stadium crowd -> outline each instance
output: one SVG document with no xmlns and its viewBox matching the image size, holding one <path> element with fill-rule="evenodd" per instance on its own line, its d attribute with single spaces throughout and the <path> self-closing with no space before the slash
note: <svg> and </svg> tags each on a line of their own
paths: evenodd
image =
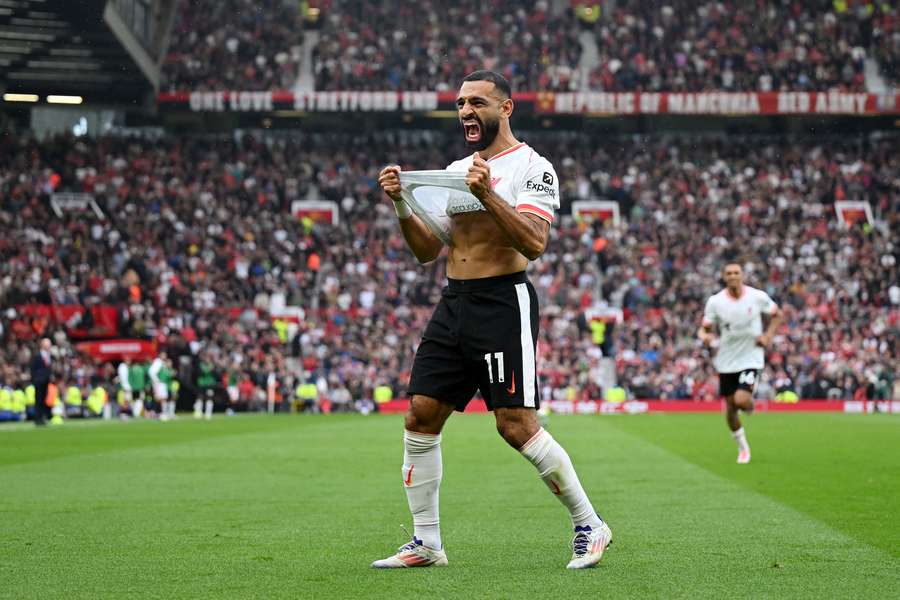
<svg viewBox="0 0 900 600">
<path fill-rule="evenodd" d="M 361 89 L 452 90 L 466 74 L 485 67 L 503 73 L 515 89 L 568 90 L 574 81 L 581 50 L 578 40 L 579 24 L 573 11 L 567 10 L 556 16 L 549 14 L 547 1 L 502 0 L 491 2 L 468 0 L 446 3 L 429 0 L 414 3 L 398 1 L 351 0 L 333 3 L 323 16 L 324 22 L 315 62 L 316 89 L 335 90 Z"/>
<path fill-rule="evenodd" d="M 202 91 L 228 89 L 252 91 L 280 89 L 290 89 L 298 75 L 303 28 L 297 4 L 276 0 L 192 0 L 179 3 L 179 11 L 171 34 L 169 48 L 162 69 L 164 91 Z"/>
<path fill-rule="evenodd" d="M 595 26 L 601 55 L 600 65 L 591 75 L 589 88 L 610 91 L 695 91 L 715 89 L 735 91 L 820 90 L 865 91 L 864 60 L 874 43 L 875 18 L 888 20 L 896 17 L 896 6 L 865 3 L 870 10 L 844 2 L 695 2 L 676 0 L 662 4 L 636 0 L 618 4 L 608 19 L 598 21 Z"/>
<path fill-rule="evenodd" d="M 318 90 L 452 90 L 465 74 L 484 67 L 502 72 L 517 90 L 688 91 L 724 90 L 729 91 L 866 91 L 864 67 L 866 57 L 876 58 L 888 85 L 900 85 L 900 13 L 895 3 L 865 0 L 823 0 L 802 3 L 777 0 L 711 2 L 624 0 L 606 3 L 576 3 L 555 11 L 550 1 L 497 0 L 490 2 L 462 0 L 453 3 L 356 0 L 320 1 L 320 34 L 311 65 Z M 278 0 L 213 2 L 202 0 L 183 3 L 164 70 L 168 90 L 239 89 L 289 89 L 297 74 L 303 21 L 295 5 Z M 583 77 L 578 66 L 582 53 L 581 32 L 591 32 L 599 50 L 597 65 Z"/>
<path fill-rule="evenodd" d="M 214 373 L 213 392 L 221 406 L 242 408 L 263 406 L 272 381 L 283 398 L 295 400 L 301 384 L 315 384 L 318 399 L 348 409 L 358 400 L 368 409 L 379 385 L 402 398 L 413 353 L 444 279 L 443 261 L 417 266 L 399 233 L 393 211 L 376 186 L 380 166 L 396 162 L 408 169 L 442 168 L 465 149 L 439 132 L 408 131 L 366 136 L 300 133 L 240 138 L 34 138 L 5 136 L 0 141 L 0 244 L 0 374 L 7 386 L 28 378 L 26 367 L 40 335 L 54 338 L 60 380 L 95 386 L 113 381 L 116 369 L 75 351 L 63 325 L 24 317 L 16 308 L 32 303 L 115 306 L 120 316 L 120 336 L 154 339 L 173 361 L 183 387 L 200 393 L 200 373 Z M 705 299 L 719 289 L 718 272 L 725 260 L 745 264 L 749 283 L 765 290 L 786 309 L 787 319 L 771 351 L 762 394 L 791 389 L 802 397 L 897 396 L 899 302 L 896 233 L 900 227 L 900 138 L 625 137 L 600 139 L 582 134 L 535 134 L 522 137 L 555 161 L 562 185 L 563 210 L 547 251 L 530 272 L 543 306 L 538 368 L 546 395 L 557 398 L 599 398 L 603 356 L 614 357 L 619 380 L 631 397 L 714 399 L 716 378 L 695 334 Z M 623 215 L 619 227 L 573 219 L 568 213 L 572 200 L 616 199 Z M 835 200 L 868 200 L 882 225 L 840 229 L 833 214 Z M 105 216 L 50 211 L 49 194 L 62 191 L 93 193 Z M 292 216 L 292 205 L 305 199 L 332 200 L 340 207 L 339 226 Z M 595 316 L 613 317 L 602 336 L 591 326 Z M 274 319 L 284 305 L 302 308 L 294 316 Z"/>
</svg>

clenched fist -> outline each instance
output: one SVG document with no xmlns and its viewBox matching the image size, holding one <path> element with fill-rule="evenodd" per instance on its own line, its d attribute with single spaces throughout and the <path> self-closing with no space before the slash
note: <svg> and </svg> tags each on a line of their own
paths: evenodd
<svg viewBox="0 0 900 600">
<path fill-rule="evenodd" d="M 389 165 L 382 170 L 379 176 L 378 183 L 387 195 L 396 202 L 402 201 L 400 193 L 401 187 L 399 175 L 401 170 L 400 165 Z"/>
<path fill-rule="evenodd" d="M 486 195 L 492 191 L 490 167 L 486 161 L 484 161 L 477 152 L 473 154 L 473 162 L 468 171 L 466 177 L 466 182 L 472 194 L 479 199 L 483 199 Z"/>
</svg>

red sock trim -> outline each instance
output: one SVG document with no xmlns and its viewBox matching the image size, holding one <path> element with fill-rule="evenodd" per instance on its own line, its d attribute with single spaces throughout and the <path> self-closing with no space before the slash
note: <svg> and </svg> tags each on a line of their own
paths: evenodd
<svg viewBox="0 0 900 600">
<path fill-rule="evenodd" d="M 519 452 L 525 452 L 541 435 L 547 432 L 543 428 L 539 428 L 539 429 L 519 450 Z"/>
</svg>

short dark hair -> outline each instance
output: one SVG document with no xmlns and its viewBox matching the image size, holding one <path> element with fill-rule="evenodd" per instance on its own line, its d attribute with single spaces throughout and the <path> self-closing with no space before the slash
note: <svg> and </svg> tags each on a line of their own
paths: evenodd
<svg viewBox="0 0 900 600">
<path fill-rule="evenodd" d="M 488 81 L 494 83 L 496 88 L 507 98 L 511 98 L 512 94 L 511 87 L 509 81 L 499 73 L 488 70 L 478 70 L 471 73 L 464 78 L 462 82 L 477 81 Z"/>
</svg>

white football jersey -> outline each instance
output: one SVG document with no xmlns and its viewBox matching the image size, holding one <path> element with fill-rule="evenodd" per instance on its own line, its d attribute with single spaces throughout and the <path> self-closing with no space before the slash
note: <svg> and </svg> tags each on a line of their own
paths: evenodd
<svg viewBox="0 0 900 600">
<path fill-rule="evenodd" d="M 764 365 L 764 349 L 756 344 L 756 338 L 763 333 L 762 314 L 770 315 L 776 311 L 778 306 L 764 291 L 745 285 L 741 297 L 735 300 L 725 289 L 709 298 L 706 304 L 702 323 L 707 326 L 717 325 L 719 331 L 720 339 L 718 351 L 714 362 L 716 370 L 720 373 L 735 373 L 749 369 L 762 369 Z"/>
<path fill-rule="evenodd" d="M 560 206 L 559 181 L 552 164 L 525 143 L 521 142 L 489 159 L 493 190 L 519 212 L 533 214 L 553 223 L 555 212 Z M 476 198 L 451 197 L 447 210 L 447 216 L 485 209 Z M 467 172 L 472 164 L 472 155 L 450 163 L 446 170 L 453 171 Z"/>
</svg>

